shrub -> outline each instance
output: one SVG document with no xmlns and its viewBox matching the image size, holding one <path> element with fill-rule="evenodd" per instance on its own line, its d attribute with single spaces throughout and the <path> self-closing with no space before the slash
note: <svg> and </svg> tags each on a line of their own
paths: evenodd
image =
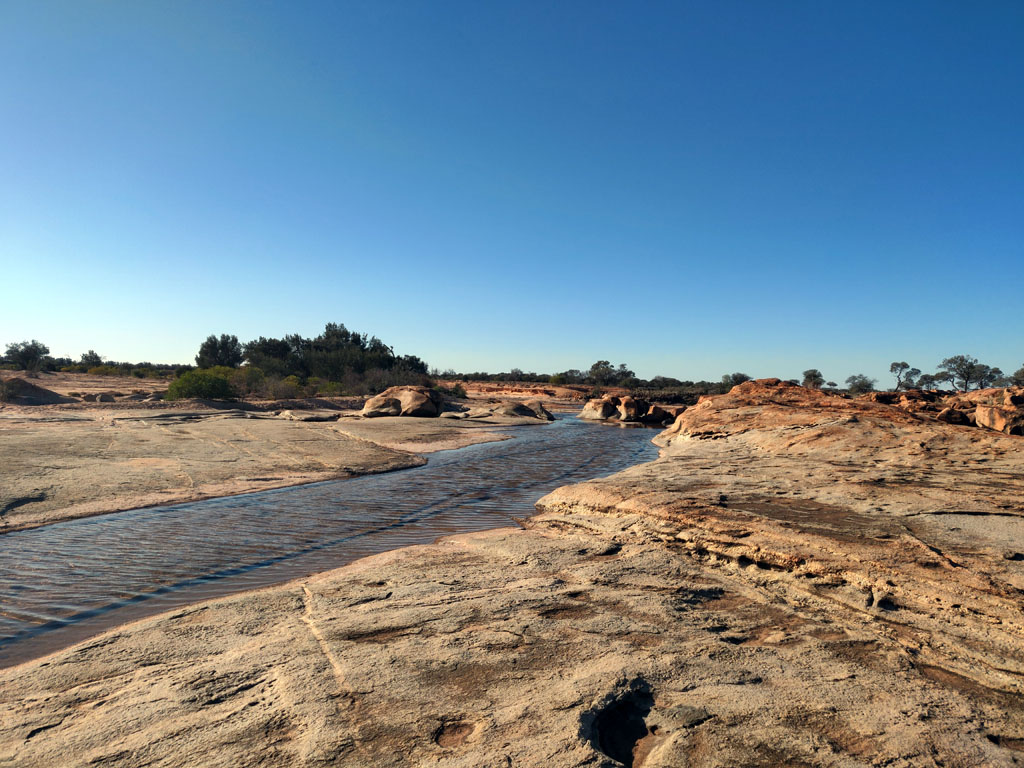
<svg viewBox="0 0 1024 768">
<path fill-rule="evenodd" d="M 110 365 L 105 364 L 103 365 L 95 366 L 88 369 L 87 373 L 91 375 L 114 376 L 119 376 L 123 373 L 120 368 Z"/>
<path fill-rule="evenodd" d="M 854 374 L 846 379 L 847 389 L 850 394 L 861 394 L 874 391 L 874 386 L 877 381 L 862 374 Z"/>
<path fill-rule="evenodd" d="M 259 387 L 259 394 L 265 398 L 275 400 L 301 398 L 304 394 L 301 382 L 296 376 L 292 375 L 282 379 L 276 376 L 267 377 L 263 384 Z"/>
<path fill-rule="evenodd" d="M 44 357 L 49 354 L 50 350 L 44 343 L 34 340 L 8 344 L 6 350 L 6 358 L 21 369 L 29 371 L 38 371 Z"/>
<path fill-rule="evenodd" d="M 250 395 L 259 392 L 263 386 L 266 377 L 264 373 L 260 368 L 250 365 L 246 365 L 236 369 L 231 369 L 228 378 L 235 390 L 244 395 Z"/>
<path fill-rule="evenodd" d="M 228 400 L 235 399 L 235 392 L 227 378 L 220 374 L 205 370 L 193 370 L 183 374 L 169 385 L 165 399 L 172 400 L 187 398 L 195 398 Z"/>
<path fill-rule="evenodd" d="M 465 399 L 468 397 L 468 393 L 461 383 L 456 383 L 450 387 L 445 387 L 440 385 L 436 385 L 432 388 L 444 396 L 461 399 Z"/>
</svg>

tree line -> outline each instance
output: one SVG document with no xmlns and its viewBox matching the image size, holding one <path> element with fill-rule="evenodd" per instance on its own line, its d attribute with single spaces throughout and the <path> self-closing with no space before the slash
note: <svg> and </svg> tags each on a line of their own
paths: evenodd
<svg viewBox="0 0 1024 768">
<path fill-rule="evenodd" d="M 390 386 L 402 384 L 431 384 L 431 379 L 528 382 L 555 385 L 582 385 L 591 387 L 595 395 L 607 387 L 625 388 L 643 397 L 688 402 L 701 395 L 725 392 L 752 377 L 740 372 L 726 374 L 718 381 L 693 381 L 658 375 L 648 379 L 638 378 L 627 364 L 598 360 L 586 370 L 570 369 L 552 374 L 525 372 L 517 368 L 502 373 L 436 371 L 415 355 L 398 355 L 378 337 L 348 330 L 343 324 L 327 323 L 322 333 L 310 339 L 294 333 L 278 338 L 262 337 L 243 343 L 233 334 L 210 335 L 201 343 L 195 359 L 196 367 L 226 381 L 229 390 L 240 395 L 261 395 L 274 398 L 321 394 L 374 394 Z M 108 361 L 90 348 L 78 360 L 50 356 L 49 347 L 35 339 L 7 344 L 1 363 L 7 368 L 36 373 L 44 370 L 143 377 L 179 378 L 192 370 L 192 366 Z M 941 360 L 934 373 L 925 373 L 905 361 L 893 361 L 889 367 L 895 390 L 952 388 L 960 391 L 1001 386 L 1024 386 L 1024 366 L 1010 375 L 969 355 L 956 355 Z M 854 395 L 875 390 L 877 380 L 860 373 L 845 378 L 845 388 L 824 377 L 819 369 L 811 368 L 790 382 L 813 388 L 842 389 Z M 226 391 L 218 381 L 218 391 Z"/>
<path fill-rule="evenodd" d="M 348 330 L 344 324 L 328 323 L 321 334 L 310 339 L 293 333 L 279 338 L 262 337 L 242 344 L 234 334 L 209 335 L 201 344 L 195 359 L 198 368 L 226 379 L 237 394 L 253 394 L 276 398 L 322 395 L 355 395 L 374 394 L 392 386 L 404 384 L 430 385 L 427 363 L 415 355 L 399 355 L 376 336 Z"/>
<path fill-rule="evenodd" d="M 936 373 L 926 373 L 904 361 L 895 361 L 890 364 L 890 372 L 895 378 L 893 390 L 904 391 L 912 389 L 931 390 L 949 388 L 960 391 L 993 387 L 1024 386 L 1024 365 L 1012 374 L 1006 376 L 1000 368 L 981 363 L 975 357 L 968 355 L 955 355 L 939 362 Z M 855 394 L 874 391 L 877 380 L 861 374 L 854 374 L 846 379 L 846 391 Z M 808 369 L 803 372 L 802 386 L 816 388 L 837 388 L 836 382 L 826 382 L 819 369 Z"/>
<path fill-rule="evenodd" d="M 52 372 L 58 371 L 107 375 L 133 376 L 137 378 L 168 378 L 189 370 L 192 366 L 186 365 L 153 363 L 146 361 L 137 363 L 107 360 L 93 350 L 88 350 L 77 360 L 67 357 L 52 357 L 48 346 L 40 341 L 34 340 L 6 344 L 6 352 L 0 360 L 4 367 L 13 370 L 23 370 L 30 374 L 35 374 L 43 371 Z"/>
</svg>

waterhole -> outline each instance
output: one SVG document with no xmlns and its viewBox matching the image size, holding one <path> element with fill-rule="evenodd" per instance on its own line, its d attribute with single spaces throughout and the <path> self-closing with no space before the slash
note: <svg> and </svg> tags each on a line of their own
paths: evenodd
<svg viewBox="0 0 1024 768">
<path fill-rule="evenodd" d="M 601 476 L 657 457 L 650 429 L 617 429 L 563 416 L 550 425 L 511 428 L 512 439 L 432 454 L 426 466 L 390 473 L 75 520 L 0 536 L 0 666 L 6 666 L 51 652 L 128 621 L 188 603 L 282 582 L 339 566 L 364 556 L 407 545 L 429 543 L 441 536 L 505 526 L 534 513 L 534 503 L 547 492 L 562 485 Z"/>
</svg>

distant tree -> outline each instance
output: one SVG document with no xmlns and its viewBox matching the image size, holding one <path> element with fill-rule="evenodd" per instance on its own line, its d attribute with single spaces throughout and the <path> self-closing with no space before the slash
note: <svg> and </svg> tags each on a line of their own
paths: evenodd
<svg viewBox="0 0 1024 768">
<path fill-rule="evenodd" d="M 615 376 L 615 371 L 609 360 L 598 360 L 589 369 L 587 376 L 591 383 L 598 385 L 607 385 L 613 383 Z"/>
<path fill-rule="evenodd" d="M 101 365 L 104 363 L 102 356 L 97 353 L 93 350 L 89 350 L 81 356 L 80 364 L 88 368 L 96 367 Z"/>
<path fill-rule="evenodd" d="M 27 371 L 33 371 L 38 370 L 44 358 L 50 351 L 48 347 L 37 340 L 33 340 L 7 344 L 6 357 L 10 362 Z"/>
<path fill-rule="evenodd" d="M 222 334 L 219 338 L 211 334 L 202 344 L 195 359 L 198 367 L 202 369 L 217 366 L 238 367 L 244 358 L 243 349 L 236 335 Z"/>
<path fill-rule="evenodd" d="M 901 362 L 892 362 L 889 370 L 896 378 L 895 390 L 908 389 L 914 387 L 916 377 L 922 372 L 917 368 L 911 367 L 906 361 Z"/>
<path fill-rule="evenodd" d="M 1004 386 L 1005 376 L 999 367 L 993 367 L 983 364 L 978 364 L 975 374 L 975 378 L 978 388 L 988 388 L 998 386 Z"/>
<path fill-rule="evenodd" d="M 808 369 L 803 372 L 802 386 L 816 389 L 820 389 L 825 382 L 824 377 L 818 369 Z"/>
<path fill-rule="evenodd" d="M 747 381 L 752 380 L 750 376 L 741 372 L 734 372 L 736 373 L 722 375 L 722 384 L 726 387 L 731 389 L 731 388 Z"/>
<path fill-rule="evenodd" d="M 837 382 L 833 381 L 828 381 L 827 383 L 826 381 L 826 386 L 831 389 L 833 389 L 837 387 Z"/>
<path fill-rule="evenodd" d="M 427 363 L 422 360 L 417 356 L 413 355 L 404 355 L 398 359 L 398 366 L 409 372 L 421 374 L 426 374 L 428 368 Z"/>
<path fill-rule="evenodd" d="M 874 391 L 876 380 L 868 377 L 862 374 L 855 374 L 846 379 L 847 390 L 852 394 L 860 394 Z"/>
<path fill-rule="evenodd" d="M 675 378 L 656 375 L 649 381 L 649 385 L 653 388 L 660 389 L 671 387 L 678 387 L 682 385 L 681 381 Z"/>
<path fill-rule="evenodd" d="M 1013 385 L 1018 386 L 1024 386 L 1024 364 L 1023 366 L 1010 376 L 1010 379 Z"/>
<path fill-rule="evenodd" d="M 293 360 L 292 349 L 288 342 L 283 339 L 261 337 L 244 345 L 244 360 L 251 366 L 256 367 L 268 374 L 284 377 L 296 369 L 297 364 Z"/>
<path fill-rule="evenodd" d="M 964 355 L 958 355 L 944 359 L 939 365 L 939 369 L 949 374 L 951 382 L 955 388 L 964 391 L 969 390 L 980 372 L 978 360 L 972 356 Z"/>
<path fill-rule="evenodd" d="M 922 374 L 917 378 L 916 385 L 918 389 L 926 390 L 935 389 L 937 384 L 936 376 L 932 374 Z"/>
</svg>

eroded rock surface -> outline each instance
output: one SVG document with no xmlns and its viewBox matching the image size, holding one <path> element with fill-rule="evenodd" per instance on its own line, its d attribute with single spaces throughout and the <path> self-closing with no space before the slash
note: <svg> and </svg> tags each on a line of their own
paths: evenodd
<svg viewBox="0 0 1024 768">
<path fill-rule="evenodd" d="M 1024 763 L 1024 464 L 1019 437 L 914 415 L 896 405 L 837 397 L 769 380 L 744 384 L 687 410 L 658 439 L 665 449 L 659 461 L 548 494 L 525 530 L 507 529 L 451 538 L 433 546 L 395 551 L 298 583 L 196 606 L 118 630 L 52 657 L 0 672 L 0 766 L 240 765 L 439 766 L 1009 766 Z"/>
</svg>

